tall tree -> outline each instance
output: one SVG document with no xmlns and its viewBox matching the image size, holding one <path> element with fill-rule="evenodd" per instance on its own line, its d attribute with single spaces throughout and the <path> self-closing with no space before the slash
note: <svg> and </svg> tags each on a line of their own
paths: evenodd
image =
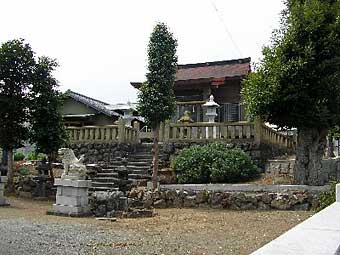
<svg viewBox="0 0 340 255">
<path fill-rule="evenodd" d="M 27 123 L 28 119 L 28 91 L 32 81 L 32 76 L 35 65 L 34 54 L 30 46 L 21 39 L 19 40 L 13 40 L 3 43 L 0 48 L 0 147 L 7 151 L 8 155 L 8 172 L 8 186 L 12 189 L 13 175 L 13 149 L 16 148 L 21 147 L 23 141 L 28 138 L 28 127 Z"/>
<path fill-rule="evenodd" d="M 62 98 L 62 94 L 57 89 L 58 85 L 57 80 L 53 77 L 52 73 L 58 65 L 56 61 L 47 57 L 40 57 L 37 62 L 34 73 L 33 85 L 31 91 L 31 100 L 30 109 L 31 115 L 30 119 L 31 131 L 30 141 L 36 145 L 37 152 L 48 154 L 48 159 L 51 177 L 53 176 L 51 165 L 55 160 L 58 149 L 65 143 L 67 137 L 66 132 L 61 114 Z"/>
<path fill-rule="evenodd" d="M 340 0 L 286 0 L 286 9 L 282 13 L 281 28 L 273 33 L 273 39 L 271 45 L 263 49 L 264 58 L 258 65 L 254 73 L 250 74 L 243 84 L 243 94 L 249 113 L 260 116 L 266 121 L 282 127 L 296 127 L 298 131 L 295 171 L 295 182 L 299 184 L 322 185 L 323 181 L 321 177 L 321 161 L 326 143 L 326 136 L 330 128 L 340 123 Z"/>
<path fill-rule="evenodd" d="M 172 117 L 175 111 L 175 99 L 173 89 L 173 85 L 175 80 L 177 65 L 177 54 L 176 56 L 177 41 L 164 23 L 158 23 L 151 34 L 148 46 L 148 71 L 146 75 L 147 80 L 141 87 L 138 97 L 138 110 L 153 130 L 153 173 L 152 177 L 153 187 L 155 189 L 158 182 L 159 140 L 160 123 Z"/>
</svg>

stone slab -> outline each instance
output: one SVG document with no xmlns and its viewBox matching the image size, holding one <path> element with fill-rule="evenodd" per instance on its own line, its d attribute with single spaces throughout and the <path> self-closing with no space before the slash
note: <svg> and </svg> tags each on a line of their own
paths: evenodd
<svg viewBox="0 0 340 255">
<path fill-rule="evenodd" d="M 313 192 L 320 192 L 329 190 L 330 186 L 329 185 L 321 186 L 294 185 L 265 185 L 243 184 L 171 184 L 167 185 L 160 185 L 161 190 L 175 190 L 198 191 L 219 191 L 223 192 L 225 191 L 248 192 L 273 192 L 294 191 L 302 191 L 307 190 Z"/>
<path fill-rule="evenodd" d="M 56 186 L 60 186 L 77 187 L 90 188 L 91 186 L 91 181 L 87 180 L 74 180 L 64 179 L 56 178 L 54 181 L 54 185 Z"/>
<path fill-rule="evenodd" d="M 340 240 L 340 202 L 335 202 L 330 206 L 298 225 L 276 239 L 251 254 L 254 255 L 306 255 L 304 254 L 313 255 L 339 254 Z"/>
<path fill-rule="evenodd" d="M 61 205 L 65 205 L 79 207 L 84 207 L 88 206 L 88 197 L 80 196 L 56 196 L 56 204 Z"/>
<path fill-rule="evenodd" d="M 78 187 L 64 186 L 58 186 L 57 189 L 57 196 L 87 196 L 88 194 L 88 188 L 86 187 L 76 188 Z"/>
<path fill-rule="evenodd" d="M 0 176 L 0 183 L 6 183 L 7 181 L 7 176 Z"/>
<path fill-rule="evenodd" d="M 75 215 L 73 216 L 82 215 L 87 215 L 90 213 L 90 209 L 88 206 L 86 207 L 68 206 L 66 205 L 53 204 L 53 208 L 52 211 L 57 214 L 68 215 Z"/>
<path fill-rule="evenodd" d="M 4 197 L 0 197 L 0 206 L 9 206 L 9 204 Z"/>
</svg>

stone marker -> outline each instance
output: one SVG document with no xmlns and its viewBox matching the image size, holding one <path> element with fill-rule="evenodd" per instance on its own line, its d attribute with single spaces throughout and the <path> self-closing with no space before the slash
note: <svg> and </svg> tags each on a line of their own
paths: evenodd
<svg viewBox="0 0 340 255">
<path fill-rule="evenodd" d="M 72 150 L 67 148 L 61 148 L 58 152 L 62 159 L 64 166 L 64 171 L 61 178 L 56 178 L 54 184 L 57 188 L 56 201 L 51 212 L 50 213 L 56 215 L 73 216 L 75 217 L 86 216 L 90 214 L 90 210 L 88 202 L 88 190 L 91 186 L 91 181 L 86 180 L 86 168 L 83 162 L 84 158 L 83 156 L 78 160 L 75 156 Z"/>
<path fill-rule="evenodd" d="M 5 184 L 7 181 L 7 177 L 5 176 L 0 176 L 0 206 L 6 206 L 10 205 L 6 202 L 6 200 L 4 196 Z"/>
</svg>

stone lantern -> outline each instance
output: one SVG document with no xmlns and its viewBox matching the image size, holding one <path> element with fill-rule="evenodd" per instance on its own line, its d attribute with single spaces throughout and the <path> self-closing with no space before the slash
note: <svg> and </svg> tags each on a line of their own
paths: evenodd
<svg viewBox="0 0 340 255">
<path fill-rule="evenodd" d="M 207 109 L 206 115 L 209 123 L 213 123 L 215 122 L 215 118 L 217 115 L 217 109 L 219 106 L 214 100 L 214 96 L 210 94 L 209 101 L 204 104 L 203 103 L 203 107 L 206 107 Z M 216 126 L 213 126 L 213 138 L 216 139 Z M 209 138 L 209 127 L 206 127 L 206 137 Z"/>
<path fill-rule="evenodd" d="M 210 95 L 209 101 L 202 105 L 204 106 L 202 107 L 206 107 L 207 109 L 206 115 L 209 123 L 213 123 L 215 122 L 215 118 L 217 115 L 217 109 L 219 106 L 214 100 L 214 96 L 212 95 Z"/>
<path fill-rule="evenodd" d="M 129 126 L 131 126 L 131 123 L 134 118 L 133 113 L 135 109 L 134 108 L 129 101 L 128 101 L 125 107 L 122 107 L 121 109 L 123 112 L 123 119 L 124 119 L 126 124 Z"/>
</svg>

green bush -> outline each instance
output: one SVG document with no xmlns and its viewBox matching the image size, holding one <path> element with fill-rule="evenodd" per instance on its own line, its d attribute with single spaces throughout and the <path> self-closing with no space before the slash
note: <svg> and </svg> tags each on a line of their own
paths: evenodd
<svg viewBox="0 0 340 255">
<path fill-rule="evenodd" d="M 29 173 L 29 168 L 25 167 L 23 167 L 17 170 L 17 172 L 21 175 L 28 175 Z"/>
<path fill-rule="evenodd" d="M 27 160 L 41 160 L 46 159 L 46 155 L 41 153 L 37 154 L 34 150 L 33 152 L 29 153 L 27 157 Z"/>
<path fill-rule="evenodd" d="M 14 154 L 14 161 L 20 161 L 24 159 L 25 157 L 25 155 L 23 153 L 19 152 L 18 152 Z"/>
<path fill-rule="evenodd" d="M 317 209 L 315 210 L 320 211 L 323 209 L 327 207 L 336 201 L 336 186 L 337 182 L 336 181 L 332 181 L 331 183 L 331 187 L 329 191 L 321 193 L 321 194 L 319 198 L 319 205 Z"/>
<path fill-rule="evenodd" d="M 232 182 L 230 183 L 245 181 L 249 180 L 257 175 L 257 168 L 251 161 L 250 157 L 239 148 L 229 149 L 222 143 L 212 143 L 205 145 L 195 145 L 181 151 L 179 155 L 173 160 L 172 165 L 179 183 L 221 183 Z"/>
</svg>

